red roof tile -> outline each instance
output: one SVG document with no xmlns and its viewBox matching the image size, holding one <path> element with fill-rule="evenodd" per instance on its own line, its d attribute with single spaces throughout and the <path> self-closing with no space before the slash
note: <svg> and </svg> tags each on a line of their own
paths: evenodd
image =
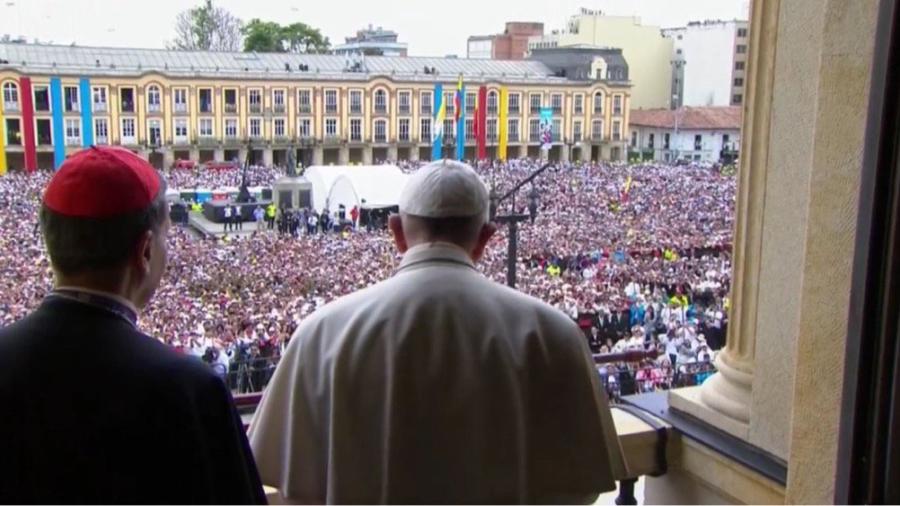
<svg viewBox="0 0 900 506">
<path fill-rule="evenodd" d="M 725 106 L 721 107 L 684 107 L 678 110 L 678 126 L 683 129 L 714 130 L 740 129 L 742 124 L 742 108 L 738 106 Z M 630 125 L 670 129 L 675 127 L 676 111 L 665 109 L 650 109 L 646 110 L 631 110 Z"/>
</svg>

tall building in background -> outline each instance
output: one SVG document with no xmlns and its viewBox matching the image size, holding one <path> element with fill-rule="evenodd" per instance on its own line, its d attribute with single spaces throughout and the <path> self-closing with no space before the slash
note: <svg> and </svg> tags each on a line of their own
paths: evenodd
<svg viewBox="0 0 900 506">
<path fill-rule="evenodd" d="M 334 53 L 341 55 L 362 54 L 372 56 L 407 56 L 408 47 L 407 43 L 398 42 L 398 34 L 390 30 L 386 30 L 381 27 L 374 28 L 370 23 L 368 28 L 357 31 L 356 35 L 352 37 L 347 37 L 344 44 L 334 46 Z"/>
<path fill-rule="evenodd" d="M 743 104 L 745 70 L 747 54 L 749 25 L 747 21 L 735 20 L 723 21 L 713 21 L 691 22 L 687 26 L 662 30 L 663 35 L 673 41 L 674 51 L 672 59 L 672 88 L 674 107 L 683 106 L 700 107 L 738 105 Z"/>
<path fill-rule="evenodd" d="M 565 28 L 546 35 L 532 37 L 529 42 L 529 49 L 590 45 L 604 47 L 621 48 L 629 67 L 630 78 L 633 85 L 632 92 L 632 108 L 640 109 L 653 108 L 669 108 L 672 102 L 671 86 L 673 43 L 671 39 L 663 37 L 659 27 L 642 25 L 639 17 L 606 16 L 600 11 L 581 9 L 580 13 L 571 17 Z"/>
<path fill-rule="evenodd" d="M 375 161 L 432 159 L 434 132 L 443 132 L 443 152 L 448 156 L 457 150 L 454 91 L 461 77 L 466 90 L 458 105 L 466 160 L 476 158 L 475 112 L 478 90 L 484 85 L 485 151 L 488 158 L 497 158 L 502 120 L 508 158 L 545 156 L 551 160 L 625 160 L 630 88 L 626 64 L 617 51 L 584 51 L 577 54 L 548 54 L 522 61 L 372 56 L 356 60 L 340 55 L 254 53 L 190 52 L 150 49 L 102 48 L 0 43 L 0 167 L 14 171 L 58 167 L 68 155 L 84 146 L 109 144 L 123 146 L 146 157 L 156 167 L 172 167 L 176 159 L 200 162 L 239 160 L 256 164 L 285 166 L 289 158 L 307 165 L 362 163 L 368 165 Z M 549 151 L 542 151 L 541 121 L 543 108 L 552 109 L 552 143 Z M 435 117 L 435 91 L 441 85 L 446 114 L 441 121 Z"/>
<path fill-rule="evenodd" d="M 525 22 L 506 22 L 504 33 L 484 36 L 472 36 L 468 37 L 467 58 L 478 59 L 521 60 L 527 57 L 529 38 L 543 35 L 543 23 Z"/>
</svg>

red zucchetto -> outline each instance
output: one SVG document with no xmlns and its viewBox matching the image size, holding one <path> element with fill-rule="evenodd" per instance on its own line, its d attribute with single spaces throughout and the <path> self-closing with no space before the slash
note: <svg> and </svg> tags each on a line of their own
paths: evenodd
<svg viewBox="0 0 900 506">
<path fill-rule="evenodd" d="M 159 173 L 149 163 L 128 150 L 116 147 L 98 147 L 94 146 L 71 155 L 52 178 L 44 193 L 43 202 L 48 209 L 58 214 L 71 217 L 94 218 L 106 218 L 139 211 L 148 207 L 157 196 L 161 186 Z"/>
</svg>

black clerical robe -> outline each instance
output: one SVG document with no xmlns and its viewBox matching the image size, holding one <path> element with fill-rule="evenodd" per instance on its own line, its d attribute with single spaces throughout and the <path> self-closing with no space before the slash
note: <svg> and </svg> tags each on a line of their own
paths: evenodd
<svg viewBox="0 0 900 506">
<path fill-rule="evenodd" d="M 102 307 L 64 298 L 50 297 L 32 314 L 0 332 L 0 503 L 186 503 L 265 503 L 265 497 L 240 419 L 227 388 L 200 359 L 183 356 L 137 330 L 129 320 Z"/>
</svg>

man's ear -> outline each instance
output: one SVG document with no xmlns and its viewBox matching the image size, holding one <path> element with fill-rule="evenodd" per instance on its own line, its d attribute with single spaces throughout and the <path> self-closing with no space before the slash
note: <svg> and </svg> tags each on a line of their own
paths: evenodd
<svg viewBox="0 0 900 506">
<path fill-rule="evenodd" d="M 497 231 L 497 227 L 492 223 L 487 223 L 482 226 L 474 249 L 471 254 L 473 261 L 477 262 L 480 260 L 489 241 Z"/>
<path fill-rule="evenodd" d="M 408 245 L 402 226 L 402 221 L 400 215 L 396 214 L 392 214 L 389 218 L 388 222 L 388 226 L 393 236 L 397 248 L 400 253 L 405 253 L 408 249 Z"/>
<path fill-rule="evenodd" d="M 131 263 L 137 271 L 145 275 L 150 272 L 151 259 L 153 252 L 153 248 L 154 232 L 151 230 L 147 230 L 139 237 L 132 255 Z"/>
</svg>

